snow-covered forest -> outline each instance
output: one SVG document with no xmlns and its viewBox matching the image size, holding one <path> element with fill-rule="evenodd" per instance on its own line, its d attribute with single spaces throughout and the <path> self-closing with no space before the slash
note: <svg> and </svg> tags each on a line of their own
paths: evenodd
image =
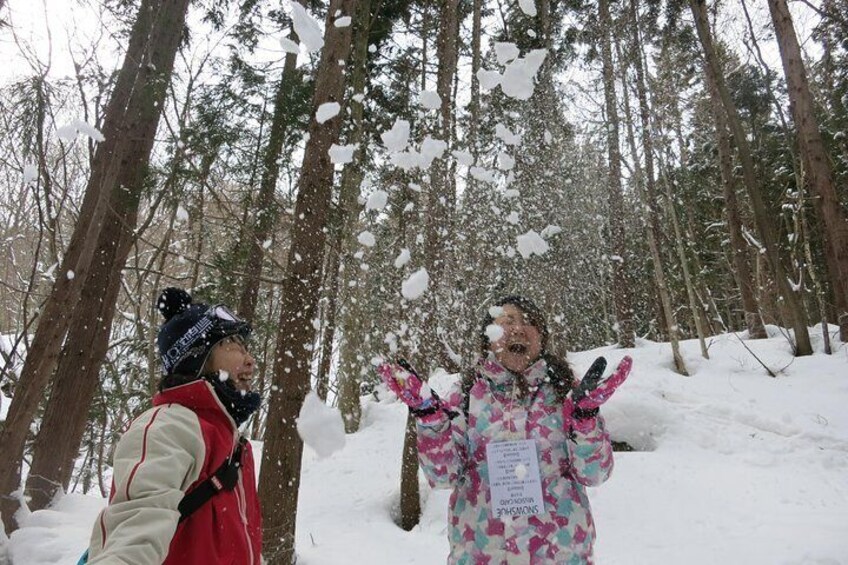
<svg viewBox="0 0 848 565">
<path fill-rule="evenodd" d="M 249 346 L 257 365 L 253 383 L 264 403 L 242 428 L 254 445 L 267 563 L 438 563 L 446 557 L 446 492 L 432 490 L 419 473 L 412 416 L 379 382 L 376 364 L 403 356 L 442 391 L 479 355 L 481 320 L 497 298 L 515 293 L 532 298 L 546 314 L 550 351 L 569 359 L 581 376 L 596 355 L 634 357 L 633 375 L 604 410 L 617 451 L 614 478 L 590 492 L 599 534 L 596 551 L 598 563 L 848 563 L 848 346 L 848 2 L 844 0 L 598 0 L 592 3 L 531 0 L 0 0 L 0 231 L 0 516 L 0 564 L 69 563 L 80 556 L 109 493 L 115 444 L 132 420 L 149 408 L 160 381 L 157 296 L 164 287 L 186 288 L 198 302 L 228 305 L 255 328 Z"/>
</svg>

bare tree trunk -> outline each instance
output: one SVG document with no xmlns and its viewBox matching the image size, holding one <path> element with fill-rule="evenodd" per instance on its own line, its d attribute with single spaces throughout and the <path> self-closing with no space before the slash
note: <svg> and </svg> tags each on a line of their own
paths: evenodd
<svg viewBox="0 0 848 565">
<path fill-rule="evenodd" d="M 201 267 L 200 260 L 202 256 L 205 241 L 204 232 L 204 224 L 201 220 L 192 222 L 190 218 L 188 230 L 189 234 L 187 240 L 191 243 L 193 242 L 194 261 L 192 262 L 188 288 L 193 289 L 197 288 L 200 279 Z M 201 177 L 202 181 L 198 183 L 198 194 L 195 200 L 197 210 L 203 210 L 205 207 L 205 197 L 207 190 L 205 180 L 208 176 L 209 168 L 202 168 L 202 170 L 207 172 Z M 208 163 L 210 167 L 214 161 L 212 156 L 206 156 L 202 161 L 202 166 Z M 195 215 L 190 215 L 191 219 Z"/>
<path fill-rule="evenodd" d="M 349 257 L 352 245 L 352 232 L 361 208 L 357 203 L 363 178 L 367 144 L 363 143 L 364 135 L 364 106 L 360 101 L 351 100 L 351 132 L 349 142 L 357 145 L 353 162 L 346 165 L 342 175 L 337 221 L 332 232 L 335 242 L 328 251 L 331 255 L 328 276 L 331 280 L 328 295 L 328 311 L 324 342 L 324 352 L 318 378 L 320 397 L 322 387 L 328 386 L 340 290 L 348 288 L 339 282 L 346 284 L 349 278 L 340 272 L 342 256 Z M 358 0 L 355 33 L 350 74 L 353 95 L 362 95 L 365 91 L 367 79 L 368 43 L 371 27 L 371 0 Z M 358 371 L 349 370 L 352 365 L 348 364 L 348 370 L 338 372 L 339 387 L 338 406 L 343 417 L 346 433 L 358 432 L 361 419 L 360 386 L 361 377 Z M 352 332 L 363 330 L 363 319 L 358 316 L 346 316 L 343 339 L 350 339 Z M 347 273 L 353 272 L 349 267 Z"/>
<path fill-rule="evenodd" d="M 105 484 L 104 478 L 105 474 L 104 472 L 105 460 L 106 430 L 109 419 L 106 410 L 103 411 L 99 424 L 99 440 L 97 450 L 97 468 L 98 486 L 101 496 L 105 499 L 108 495 L 108 491 Z"/>
<path fill-rule="evenodd" d="M 793 118 L 798 132 L 800 149 L 808 168 L 808 177 L 815 193 L 816 208 L 823 221 L 825 245 L 829 247 L 834 259 L 832 263 L 834 268 L 830 273 L 831 284 L 841 306 L 838 316 L 841 339 L 848 342 L 848 219 L 835 190 L 832 164 L 824 146 L 815 114 L 814 104 L 792 20 L 785 0 L 767 0 L 776 34 L 789 93 Z"/>
<path fill-rule="evenodd" d="M 37 152 L 37 157 L 39 165 L 40 179 L 43 185 L 44 201 L 44 210 L 39 206 L 40 221 L 44 226 L 48 234 L 49 264 L 60 263 L 60 256 L 58 248 L 58 234 L 59 214 L 54 211 L 52 203 L 52 188 L 53 182 L 49 170 L 45 142 L 45 122 L 47 111 L 47 97 L 45 91 L 45 78 L 39 77 L 36 89 L 37 104 L 36 109 L 36 119 L 37 125 L 35 129 Z"/>
<path fill-rule="evenodd" d="M 648 212 L 648 241 L 651 253 L 656 283 L 672 351 L 675 368 L 680 375 L 689 376 L 679 348 L 679 333 L 666 280 L 658 243 L 661 237 L 661 231 L 657 206 L 656 185 L 654 169 L 654 152 L 652 130 L 650 120 L 650 110 L 647 98 L 644 69 L 642 63 L 642 45 L 638 14 L 638 0 L 630 0 L 630 15 L 633 40 L 633 55 L 632 59 L 636 72 L 636 84 L 639 103 L 642 142 L 645 158 L 645 168 L 644 183 L 641 174 L 637 175 L 637 182 L 645 187 L 644 196 Z M 638 168 L 638 160 L 633 162 Z"/>
<path fill-rule="evenodd" d="M 635 335 L 633 326 L 631 298 L 626 275 L 628 269 L 625 265 L 625 242 L 623 190 L 621 184 L 621 166 L 618 111 L 610 35 L 612 24 L 607 0 L 598 0 L 599 20 L 605 101 L 607 115 L 608 183 L 610 210 L 609 216 L 611 240 L 611 264 L 613 275 L 613 298 L 616 310 L 618 341 L 621 347 L 629 348 L 635 346 Z"/>
<path fill-rule="evenodd" d="M 819 309 L 819 314 L 821 321 L 821 327 L 823 343 L 823 350 L 825 354 L 832 355 L 832 349 L 830 335 L 827 318 L 825 294 L 822 284 L 817 275 L 817 268 L 815 267 L 810 243 L 810 231 L 807 220 L 805 211 L 805 207 L 801 204 L 798 211 L 800 229 L 804 244 L 804 254 L 807 264 L 807 269 L 816 292 L 817 302 Z"/>
<path fill-rule="evenodd" d="M 259 484 L 259 496 L 263 500 L 264 556 L 270 565 L 291 565 L 295 560 L 295 528 L 303 444 L 296 430 L 296 420 L 304 399 L 311 387 L 310 353 L 306 348 L 313 343 L 314 331 L 312 324 L 318 301 L 324 252 L 327 211 L 330 205 L 333 182 L 333 165 L 327 152 L 338 139 L 342 121 L 341 115 L 320 124 L 313 119 L 309 126 L 309 135 L 302 167 L 292 229 L 292 242 L 287 262 L 287 273 L 283 285 L 282 309 L 280 317 L 261 474 Z M 337 13 L 353 16 L 357 0 L 331 0 L 325 22 L 325 42 L 317 71 L 313 107 L 313 113 L 324 103 L 343 101 L 345 82 L 344 68 L 338 62 L 347 61 L 351 46 L 351 28 L 332 25 Z"/>
<path fill-rule="evenodd" d="M 130 37 L 128 49 L 105 115 L 103 130 L 105 140 L 98 145 L 79 218 L 52 290 L 43 306 L 38 329 L 29 351 L 5 425 L 0 436 L 0 450 L 4 455 L 0 470 L 0 507 L 5 528 L 9 532 L 15 528 L 13 515 L 19 505 L 18 500 L 4 496 L 19 488 L 22 456 L 28 430 L 55 367 L 63 341 L 72 317 L 68 315 L 69 305 L 75 305 L 97 245 L 98 237 L 115 186 L 121 186 L 128 172 L 147 160 L 150 151 L 143 148 L 151 144 L 159 111 L 150 133 L 149 115 L 143 112 L 151 101 L 149 89 L 161 76 L 168 76 L 171 71 L 159 62 L 161 46 L 150 39 L 173 22 L 156 18 L 162 0 L 143 0 Z M 187 1 L 166 2 L 168 8 L 162 8 L 170 14 L 176 5 L 184 9 Z"/>
<path fill-rule="evenodd" d="M 111 271 L 119 255 L 128 253 L 132 240 L 130 234 L 119 234 L 120 224 L 107 231 L 116 236 L 111 242 L 102 244 L 98 257 L 103 259 L 104 265 L 91 269 L 82 291 L 59 362 L 53 386 L 38 435 L 34 443 L 32 464 L 26 483 L 25 494 L 30 497 L 29 507 L 32 511 L 44 508 L 50 503 L 57 491 L 67 487 L 88 417 L 91 400 L 97 385 L 101 363 L 106 354 L 111 325 L 120 284 L 121 270 Z M 119 224 L 117 219 L 109 224 Z"/>
<path fill-rule="evenodd" d="M 809 236 L 810 232 L 806 223 L 804 208 L 806 190 L 805 171 L 810 168 L 806 163 L 806 155 L 800 157 L 800 134 L 791 128 L 785 116 L 782 100 L 778 98 L 771 86 L 766 82 L 767 91 L 779 118 L 782 129 L 787 139 L 794 139 L 798 145 L 797 150 L 794 142 L 788 144 L 792 159 L 792 164 L 798 189 L 797 203 L 793 211 L 793 232 Z M 822 321 L 825 351 L 830 350 L 827 322 L 827 299 L 821 282 L 816 272 L 816 265 L 811 260 L 809 239 L 803 239 L 802 251 L 808 259 L 803 264 L 815 288 L 815 295 Z M 771 72 L 768 64 L 763 57 L 746 1 L 742 0 L 741 4 L 748 28 L 752 50 L 764 73 Z M 827 32 L 822 37 L 824 51 L 823 58 L 824 71 L 822 78 L 826 82 L 831 79 L 831 71 L 828 67 L 829 61 Z M 834 263 L 831 247 L 825 238 L 824 245 L 827 268 L 833 269 Z M 845 297 L 838 292 L 834 292 L 837 311 L 845 310 L 848 306 L 840 305 Z M 792 264 L 802 264 L 799 258 L 793 253 Z M 826 90 L 835 90 L 831 84 Z M 792 252 L 798 252 L 794 244 Z M 831 270 L 831 278 L 835 271 Z"/>
<path fill-rule="evenodd" d="M 451 229 L 455 198 L 449 181 L 446 160 L 439 158 L 432 164 L 430 177 L 431 181 L 427 197 L 425 223 L 424 264 L 430 280 L 430 289 L 425 299 L 421 346 L 416 359 L 416 365 L 425 377 L 436 367 L 449 367 L 450 361 L 442 341 L 443 333 L 440 325 L 443 318 L 440 309 L 447 303 L 442 290 L 445 286 L 448 246 L 452 238 Z M 439 64 L 437 76 L 437 93 L 441 99 L 439 130 L 439 139 L 449 144 L 451 140 L 451 130 L 453 101 L 452 86 L 457 67 L 458 47 L 458 0 L 440 0 L 440 24 L 436 48 Z M 400 524 L 403 529 L 409 530 L 419 522 L 421 512 L 419 487 L 417 479 L 418 461 L 416 449 L 409 446 L 415 442 L 415 423 L 408 421 L 401 467 Z"/>
<path fill-rule="evenodd" d="M 722 107 L 717 88 L 710 72 L 706 72 L 706 77 L 716 128 L 719 168 L 722 181 L 726 218 L 731 247 L 731 253 L 733 267 L 732 271 L 740 292 L 745 321 L 750 339 L 765 339 L 767 336 L 751 281 L 753 281 L 748 262 L 747 251 L 748 246 L 742 233 L 742 226 L 736 193 L 736 186 L 732 163 L 731 135 L 728 129 L 725 113 Z"/>
<path fill-rule="evenodd" d="M 354 359 L 345 359 L 346 371 L 340 371 L 338 382 L 338 407 L 342 416 L 346 433 L 354 433 L 359 430 L 361 422 L 361 392 L 360 387 L 361 375 L 358 369 L 361 364 Z M 358 350 L 354 348 L 349 348 L 345 351 L 352 354 Z"/>
<path fill-rule="evenodd" d="M 269 354 L 271 341 L 271 336 L 270 332 L 264 332 L 262 345 L 260 349 L 262 356 L 258 363 L 257 369 L 260 376 L 258 382 L 257 391 L 264 399 L 268 384 L 267 371 Z M 251 439 L 262 440 L 263 436 L 264 411 L 261 409 L 255 413 L 251 426 Z M 272 291 L 272 295 L 269 299 L 269 318 L 275 312 L 273 295 Z"/>
<path fill-rule="evenodd" d="M 426 297 L 427 318 L 424 322 L 420 370 L 427 374 L 435 366 L 447 366 L 445 348 L 441 342 L 440 309 L 443 299 L 441 289 L 445 283 L 443 279 L 446 273 L 446 248 L 451 236 L 449 228 L 454 211 L 453 206 L 455 200 L 447 174 L 447 161 L 441 158 L 435 160 L 431 168 L 431 185 L 427 195 L 424 262 L 429 276 L 431 288 Z M 437 45 L 437 59 L 439 63 L 437 78 L 437 94 L 441 97 L 439 138 L 446 143 L 450 143 L 453 100 L 451 87 L 457 67 L 457 54 L 458 32 L 457 24 L 458 0 L 440 0 L 440 24 Z"/>
<path fill-rule="evenodd" d="M 0 509 L 5 529 L 9 533 L 17 527 L 12 517 L 19 507 L 19 499 L 9 495 L 20 487 L 21 466 L 26 438 L 39 405 L 50 382 L 70 320 L 66 305 L 75 303 L 79 295 L 80 285 L 95 249 L 87 232 L 97 230 L 106 207 L 102 204 L 103 182 L 114 171 L 108 170 L 115 160 L 113 154 L 122 143 L 120 132 L 119 97 L 125 103 L 130 94 L 134 77 L 128 65 L 119 75 L 103 132 L 109 142 L 100 145 L 75 229 L 49 295 L 41 306 L 38 318 L 39 324 L 27 354 L 4 425 L 0 431 L 0 450 L 4 455 L 0 468 Z M 147 19 L 139 18 L 134 29 L 147 34 Z M 131 42 L 130 47 L 141 48 Z"/>
<path fill-rule="evenodd" d="M 755 219 L 765 252 L 766 259 L 774 281 L 778 288 L 795 333 L 794 353 L 799 356 L 812 354 L 812 350 L 803 303 L 792 288 L 781 260 L 777 237 L 762 194 L 762 189 L 756 175 L 752 154 L 734 103 L 726 86 L 714 48 L 707 18 L 705 0 L 690 0 L 690 6 L 695 22 L 698 35 L 704 52 L 707 73 L 711 73 L 719 93 L 729 126 L 736 142 L 742 167 L 744 181 L 751 201 Z"/>
<path fill-rule="evenodd" d="M 472 47 L 471 92 L 471 100 L 469 106 L 470 119 L 469 128 L 469 136 L 471 147 L 471 152 L 474 157 L 475 163 L 479 155 L 479 123 L 480 101 L 480 85 L 477 74 L 481 67 L 481 34 L 482 4 L 484 0 L 473 0 Z M 469 178 L 467 182 L 471 182 L 475 179 Z"/>
<path fill-rule="evenodd" d="M 420 498 L 418 470 L 417 429 L 416 419 L 410 412 L 406 421 L 402 458 L 404 463 L 401 468 L 400 485 L 400 525 L 403 530 L 410 531 L 417 525 L 420 519 Z M 407 464 L 408 460 L 414 464 Z"/>
<path fill-rule="evenodd" d="M 284 67 L 275 96 L 273 117 L 267 145 L 263 154 L 262 174 L 257 202 L 254 204 L 255 216 L 250 222 L 245 231 L 241 243 L 247 246 L 248 252 L 244 268 L 246 275 L 239 300 L 239 315 L 249 321 L 254 322 L 265 248 L 263 244 L 268 239 L 278 220 L 279 210 L 275 196 L 275 192 L 280 168 L 280 159 L 288 125 L 291 119 L 291 95 L 296 79 L 295 73 L 297 54 L 286 53 Z M 296 41 L 296 35 L 293 30 L 290 37 Z"/>
<path fill-rule="evenodd" d="M 334 349 L 334 344 L 337 322 L 337 301 L 339 293 L 339 274 L 341 251 L 338 247 L 328 246 L 327 253 L 329 254 L 325 276 L 325 295 L 326 299 L 325 310 L 325 319 L 321 344 L 319 364 L 316 379 L 315 389 L 316 393 L 322 401 L 327 402 L 329 387 L 329 377 Z"/>
<path fill-rule="evenodd" d="M 149 158 L 180 40 L 184 29 L 189 0 L 166 1 L 157 8 L 149 42 L 150 50 L 144 54 L 147 65 L 156 72 L 140 85 L 129 104 L 135 109 L 131 130 L 135 132 L 132 158 L 126 158 L 116 183 L 110 187 L 109 209 L 97 238 L 96 261 L 88 271 L 79 300 L 74 307 L 66 343 L 62 351 L 52 390 L 34 448 L 32 465 L 27 482 L 26 494 L 31 496 L 31 509 L 40 509 L 48 504 L 58 488 L 67 487 L 88 418 L 88 409 L 97 386 L 101 365 L 106 353 L 124 265 L 134 239 L 140 198 L 148 178 Z M 77 407 L 69 412 L 68 406 Z"/>
<path fill-rule="evenodd" d="M 672 192 L 672 181 L 664 169 L 663 179 L 664 191 L 668 211 L 674 232 L 675 246 L 681 266 L 689 304 L 700 346 L 702 357 L 709 358 L 705 340 L 706 336 L 700 304 L 696 297 L 693 279 L 691 275 L 685 250 L 679 221 Z"/>
<path fill-rule="evenodd" d="M 141 296 L 140 300 L 148 300 L 146 311 L 147 327 L 145 333 L 147 368 L 147 389 L 151 398 L 156 392 L 159 379 L 158 360 L 158 350 L 156 340 L 158 334 L 159 316 L 157 301 L 153 296 Z M 156 273 L 150 286 L 156 293 L 160 288 L 161 278 L 168 255 L 166 251 L 172 240 L 177 212 L 177 208 L 175 205 L 169 217 L 168 227 L 164 236 L 154 255 L 148 263 L 149 267 L 155 268 Z"/>
</svg>

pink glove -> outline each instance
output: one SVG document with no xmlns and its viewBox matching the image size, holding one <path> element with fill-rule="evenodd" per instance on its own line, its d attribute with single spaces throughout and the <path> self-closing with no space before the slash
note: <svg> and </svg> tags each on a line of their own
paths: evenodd
<svg viewBox="0 0 848 565">
<path fill-rule="evenodd" d="M 379 366 L 377 371 L 388 388 L 396 394 L 398 398 L 408 406 L 415 416 L 422 417 L 431 416 L 440 412 L 441 404 L 439 398 L 430 391 L 429 386 L 422 382 L 410 365 L 400 359 L 397 363 L 384 363 Z"/>
</svg>

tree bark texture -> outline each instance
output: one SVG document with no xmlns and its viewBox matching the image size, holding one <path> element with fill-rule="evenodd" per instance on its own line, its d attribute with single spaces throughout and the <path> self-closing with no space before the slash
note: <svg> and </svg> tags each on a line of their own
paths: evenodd
<svg viewBox="0 0 848 565">
<path fill-rule="evenodd" d="M 128 253 L 132 242 L 131 234 L 117 233 L 122 227 L 111 225 L 101 233 L 110 233 L 116 236 L 112 241 L 103 242 L 95 258 L 104 264 L 94 266 L 87 277 L 70 326 L 67 340 L 60 357 L 53 385 L 40 428 L 34 443 L 32 463 L 26 483 L 25 494 L 30 498 L 29 507 L 32 511 L 44 508 L 51 502 L 57 491 L 68 486 L 88 418 L 91 401 L 97 386 L 101 363 L 107 353 L 109 336 L 120 284 L 120 268 L 112 273 L 113 265 Z M 108 224 L 118 224 L 107 219 Z"/>
<path fill-rule="evenodd" d="M 747 257 L 747 244 L 742 232 L 742 224 L 736 192 L 736 184 L 733 171 L 731 137 L 724 112 L 715 82 L 712 78 L 712 73 L 707 72 L 706 76 L 711 105 L 715 121 L 719 168 L 722 182 L 726 219 L 731 248 L 730 253 L 733 266 L 733 274 L 740 292 L 745 322 L 750 339 L 763 339 L 767 336 L 760 312 L 753 286 L 753 280 Z"/>
<path fill-rule="evenodd" d="M 447 250 L 451 237 L 449 228 L 454 211 L 455 196 L 448 178 L 447 162 L 444 157 L 435 160 L 430 169 L 431 184 L 427 195 L 424 260 L 430 283 L 430 289 L 426 297 L 426 318 L 423 329 L 421 357 L 426 364 L 419 364 L 419 369 L 427 373 L 436 366 L 447 366 L 445 349 L 441 341 L 439 309 L 444 299 L 441 290 L 444 284 Z M 458 0 L 441 0 L 440 5 L 440 23 L 437 45 L 437 59 L 439 63 L 437 78 L 437 93 L 441 99 L 439 129 L 439 138 L 450 146 L 453 102 L 452 86 L 457 66 L 458 29 L 457 24 Z"/>
<path fill-rule="evenodd" d="M 668 174 L 664 174 L 664 192 L 668 212 L 674 232 L 675 246 L 683 275 L 687 296 L 701 351 L 702 357 L 709 358 L 705 340 L 706 334 L 703 313 L 700 302 L 696 297 L 693 278 L 691 275 L 687 256 L 684 245 L 684 240 L 677 213 L 672 188 L 673 182 Z"/>
<path fill-rule="evenodd" d="M 816 208 L 823 221 L 825 244 L 834 258 L 833 265 L 834 269 L 830 271 L 831 284 L 835 295 L 841 298 L 836 301 L 841 307 L 837 317 L 842 341 L 848 341 L 848 219 L 835 190 L 833 168 L 825 148 L 815 113 L 815 108 L 795 31 L 786 0 L 767 0 L 777 39 L 788 88 L 793 118 L 798 134 L 800 148 L 807 166 L 807 176 L 814 190 Z"/>
<path fill-rule="evenodd" d="M 69 312 L 77 302 L 96 250 L 106 214 L 113 202 L 113 192 L 125 185 L 130 191 L 141 189 L 126 182 L 147 163 L 164 97 L 165 88 L 173 63 L 167 64 L 164 32 L 182 21 L 189 1 L 143 0 L 132 30 L 126 55 L 106 111 L 102 130 L 105 140 L 97 146 L 81 211 L 55 283 L 42 309 L 39 326 L 28 355 L 0 442 L 0 451 L 5 455 L 0 470 L 0 493 L 7 494 L 19 488 L 20 469 L 27 432 L 55 367 L 67 330 L 77 311 Z M 16 528 L 12 517 L 18 506 L 18 501 L 4 496 L 0 504 L 6 531 Z M 175 53 L 182 29 L 181 25 L 173 49 Z M 155 101 L 154 95 L 159 96 L 158 105 L 151 106 Z"/>
<path fill-rule="evenodd" d="M 418 470 L 417 429 L 416 418 L 410 413 L 407 418 L 404 437 L 400 483 L 400 527 L 406 531 L 410 531 L 419 523 L 421 510 Z"/>
<path fill-rule="evenodd" d="M 471 46 L 472 56 L 471 79 L 471 99 L 469 105 L 470 120 L 469 127 L 469 136 L 471 148 L 471 152 L 476 162 L 479 156 L 479 128 L 480 98 L 480 85 L 477 74 L 481 67 L 481 36 L 482 6 L 483 0 L 473 0 L 472 15 L 472 35 Z M 469 178 L 467 182 L 471 183 L 473 179 Z"/>
<path fill-rule="evenodd" d="M 353 242 L 353 228 L 361 209 L 358 200 L 364 173 L 367 143 L 363 143 L 364 136 L 364 104 L 352 99 L 350 103 L 351 131 L 348 142 L 357 145 L 353 162 L 346 165 L 342 175 L 337 220 L 331 233 L 335 241 L 328 251 L 331 255 L 328 265 L 330 283 L 328 292 L 327 319 L 324 340 L 324 351 L 318 377 L 318 387 L 327 386 L 338 314 L 340 291 L 347 291 L 349 277 L 342 275 L 341 263 L 343 256 L 348 266 L 346 273 L 352 273 L 351 265 Z M 351 91 L 357 96 L 365 93 L 367 80 L 368 46 L 372 20 L 371 0 L 359 0 L 357 7 L 358 13 L 354 32 L 351 72 Z M 339 388 L 338 406 L 342 415 L 346 432 L 351 433 L 358 431 L 361 419 L 360 386 L 361 376 L 352 363 L 353 359 L 347 359 L 346 369 L 338 372 Z M 362 335 L 365 321 L 361 316 L 345 316 L 342 339 L 347 340 L 355 333 Z M 348 303 L 347 308 L 357 308 L 360 306 Z M 346 351 L 360 351 L 359 346 Z"/>
<path fill-rule="evenodd" d="M 751 150 L 736 109 L 724 80 L 713 44 L 712 35 L 709 28 L 705 0 L 690 0 L 690 6 L 695 22 L 697 31 L 703 50 L 706 63 L 706 71 L 711 74 L 719 93 L 728 123 L 735 140 L 742 168 L 744 182 L 750 198 L 759 234 L 765 249 L 765 257 L 774 281 L 777 286 L 791 325 L 795 333 L 794 353 L 799 356 L 812 354 L 812 349 L 803 302 L 791 287 L 787 273 L 782 262 L 776 232 L 764 200 L 761 186 L 756 174 Z"/>
<path fill-rule="evenodd" d="M 243 271 L 246 275 L 239 300 L 239 315 L 252 323 L 254 319 L 258 296 L 265 248 L 264 244 L 277 224 L 279 216 L 279 208 L 275 196 L 275 192 L 280 169 L 280 158 L 288 126 L 291 120 L 291 96 L 294 86 L 297 55 L 292 53 L 286 53 L 284 67 L 275 95 L 273 116 L 267 144 L 263 155 L 262 172 L 258 197 L 254 207 L 255 215 L 243 235 L 242 244 L 247 246 L 248 250 Z M 290 37 L 293 41 L 298 40 L 293 30 Z"/>
<path fill-rule="evenodd" d="M 189 0 L 164 1 L 156 8 L 147 48 L 142 56 L 147 75 L 145 80 L 137 85 L 129 105 L 134 111 L 129 116 L 129 131 L 125 135 L 133 141 L 115 183 L 110 188 L 109 205 L 97 238 L 95 253 L 81 290 L 81 295 L 73 310 L 67 338 L 60 357 L 53 387 L 34 447 L 33 459 L 25 493 L 31 497 L 31 510 L 45 507 L 58 489 L 68 485 L 88 417 L 88 409 L 97 386 L 101 365 L 106 354 L 124 265 L 134 239 L 140 198 L 148 178 L 148 164 L 175 58 L 184 29 Z"/>
<path fill-rule="evenodd" d="M 292 242 L 287 262 L 287 273 L 283 285 L 282 307 L 279 325 L 263 457 L 258 493 L 262 501 L 264 557 L 270 565 L 291 565 L 295 559 L 294 539 L 303 444 L 296 430 L 296 419 L 310 387 L 311 373 L 309 348 L 314 338 L 313 319 L 317 310 L 326 237 L 327 213 L 331 201 L 334 168 L 327 151 L 339 138 L 342 116 L 338 115 L 321 124 L 311 119 L 301 173 L 292 229 Z M 338 62 L 347 61 L 351 46 L 351 27 L 336 27 L 333 23 L 337 13 L 354 16 L 357 0 L 332 0 L 327 11 L 325 41 L 317 71 L 313 108 L 313 112 L 326 102 L 343 103 L 345 83 L 344 69 Z"/>
<path fill-rule="evenodd" d="M 619 346 L 630 348 L 636 344 L 632 318 L 631 298 L 626 277 L 625 250 L 624 207 L 621 179 L 621 164 L 619 126 L 617 98 L 615 90 L 615 74 L 613 64 L 610 34 L 612 24 L 607 0 L 598 0 L 599 23 L 605 103 L 608 156 L 608 186 L 610 207 L 609 222 L 611 240 L 610 245 L 612 258 L 610 262 L 613 276 L 612 284 L 617 322 Z"/>
<path fill-rule="evenodd" d="M 633 37 L 633 62 L 636 72 L 636 81 L 641 129 L 641 133 L 645 162 L 645 173 L 644 177 L 645 197 L 648 213 L 648 240 L 652 258 L 656 283 L 672 351 L 674 364 L 678 374 L 689 376 L 679 348 L 679 333 L 671 300 L 658 243 L 661 237 L 654 170 L 654 148 L 644 69 L 642 63 L 642 45 L 638 14 L 638 0 L 631 0 L 630 5 L 631 28 Z"/>
<path fill-rule="evenodd" d="M 452 184 L 449 179 L 446 158 L 437 158 L 430 168 L 430 185 L 426 199 L 426 214 L 424 220 L 424 264 L 430 280 L 430 287 L 425 298 L 421 314 L 422 333 L 420 346 L 415 363 L 425 377 L 436 367 L 448 367 L 450 362 L 442 337 L 441 321 L 443 317 L 440 309 L 448 302 L 445 291 L 446 265 L 452 238 L 451 229 L 455 200 Z M 440 139 L 450 146 L 452 134 L 453 83 L 457 68 L 458 48 L 458 0 L 440 0 L 439 5 L 439 29 L 436 47 L 436 56 L 439 63 L 437 75 L 437 93 L 441 100 L 438 131 Z M 408 423 L 401 464 L 400 523 L 401 527 L 408 530 L 418 523 L 420 516 L 420 496 L 417 478 L 418 466 L 417 452 L 410 445 L 415 442 L 415 426 Z"/>
</svg>

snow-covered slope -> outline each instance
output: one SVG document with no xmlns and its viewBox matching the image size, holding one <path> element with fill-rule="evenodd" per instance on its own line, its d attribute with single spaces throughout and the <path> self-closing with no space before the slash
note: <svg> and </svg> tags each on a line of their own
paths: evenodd
<svg viewBox="0 0 848 565">
<path fill-rule="evenodd" d="M 642 341 L 630 353 L 634 359 L 633 374 L 603 410 L 614 439 L 627 441 L 640 451 L 616 454 L 616 468 L 609 482 L 590 491 L 599 536 L 595 550 L 600 565 L 710 564 L 787 564 L 848 565 L 848 348 L 840 343 L 834 356 L 822 355 L 818 330 L 815 356 L 793 359 L 787 342 L 772 328 L 773 337 L 765 341 L 745 341 L 755 354 L 780 375 L 772 379 L 733 334 L 710 339 L 710 360 L 701 359 L 697 342 L 683 342 L 683 352 L 692 376 L 685 378 L 673 373 L 668 345 Z M 363 430 L 349 437 L 345 448 L 325 460 L 306 449 L 298 521 L 298 549 L 300 565 L 383 564 L 431 564 L 444 562 L 447 551 L 445 516 L 448 492 L 431 492 L 422 479 L 423 516 L 419 528 L 404 533 L 392 522 L 399 495 L 398 481 L 405 409 L 400 403 L 364 401 Z M 85 547 L 89 528 L 103 502 L 97 498 L 70 494 L 52 509 L 33 513 L 7 545 L 14 565 L 70 563 Z M 579 375 L 599 355 L 605 355 L 613 366 L 626 350 L 604 348 L 570 355 Z M 450 377 L 441 377 L 432 384 L 437 390 L 449 385 Z"/>
</svg>

